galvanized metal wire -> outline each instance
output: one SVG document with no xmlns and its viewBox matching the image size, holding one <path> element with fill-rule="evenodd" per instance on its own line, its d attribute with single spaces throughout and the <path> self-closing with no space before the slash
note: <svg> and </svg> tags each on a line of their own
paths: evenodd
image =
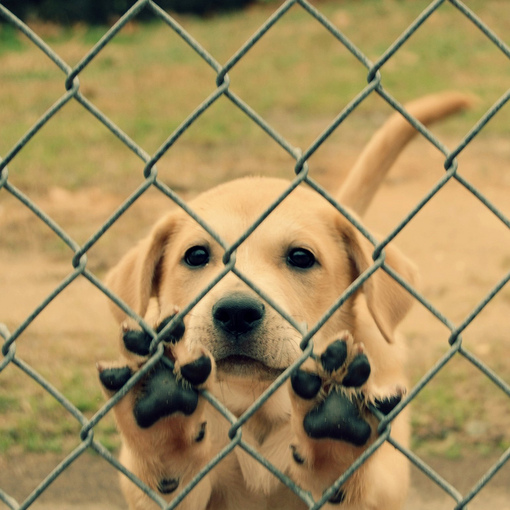
<svg viewBox="0 0 510 510">
<path fill-rule="evenodd" d="M 376 62 L 372 61 L 318 9 L 305 0 L 286 0 L 223 66 L 207 51 L 172 17 L 151 0 L 138 0 L 75 66 L 71 67 L 41 38 L 0 3 L 0 16 L 23 34 L 61 71 L 65 91 L 0 160 L 0 192 L 8 193 L 31 212 L 68 246 L 72 253 L 72 270 L 11 333 L 0 323 L 0 335 L 3 339 L 0 363 L 0 374 L 8 367 L 15 366 L 39 385 L 58 402 L 81 427 L 79 444 L 37 487 L 24 501 L 18 502 L 0 487 L 0 499 L 9 509 L 18 510 L 30 507 L 49 486 L 77 459 L 87 450 L 93 450 L 139 487 L 163 509 L 174 509 L 211 469 L 236 448 L 242 448 L 288 487 L 311 509 L 320 509 L 351 475 L 386 441 L 392 444 L 451 498 L 456 510 L 464 509 L 475 496 L 483 497 L 484 487 L 510 458 L 509 448 L 467 494 L 462 494 L 410 450 L 397 443 L 391 436 L 391 421 L 459 354 L 510 398 L 510 385 L 463 345 L 462 334 L 466 328 L 510 280 L 510 272 L 504 276 L 459 325 L 454 324 L 419 292 L 386 265 L 384 249 L 450 180 L 456 180 L 510 230 L 510 220 L 479 189 L 458 173 L 457 157 L 510 100 L 510 90 L 503 94 L 456 147 L 450 150 L 396 100 L 382 85 L 384 66 L 419 28 L 425 26 L 430 16 L 445 4 L 449 4 L 471 23 L 506 57 L 510 59 L 510 48 L 470 9 L 459 0 L 435 0 L 428 5 Z M 303 355 L 278 378 L 244 415 L 237 418 L 207 391 L 202 395 L 230 424 L 230 443 L 204 467 L 170 504 L 126 469 L 94 436 L 94 429 L 120 399 L 158 362 L 172 363 L 163 356 L 164 350 L 159 340 L 163 333 L 157 333 L 125 303 L 108 289 L 87 267 L 87 253 L 137 200 L 152 187 L 159 190 L 204 228 L 225 249 L 224 270 L 183 309 L 174 320 L 184 317 L 223 277 L 232 272 L 250 286 L 302 335 Z M 378 269 L 385 271 L 401 285 L 451 332 L 449 349 L 412 389 L 399 405 L 387 416 L 380 415 L 379 437 L 335 484 L 317 501 L 274 466 L 242 438 L 243 425 L 312 353 L 311 339 L 327 320 Z M 236 250 L 293 190 L 302 183 L 306 183 L 348 219 L 373 245 L 373 264 L 337 300 L 319 321 L 307 330 L 285 311 L 236 267 Z M 189 127 L 221 97 L 226 97 L 265 133 L 295 160 L 295 176 L 289 186 L 234 243 L 229 244 L 173 190 L 158 178 L 157 164 Z M 307 161 L 345 119 L 372 94 L 377 94 L 411 123 L 425 139 L 444 155 L 445 173 L 386 238 L 379 241 L 347 210 L 309 176 Z M 295 148 L 265 119 L 230 89 L 229 73 L 245 56 L 294 6 L 299 6 L 346 48 L 367 71 L 367 84 L 308 148 Z M 216 73 L 210 96 L 200 103 L 151 156 L 80 92 L 79 76 L 128 23 L 143 10 L 148 10 L 165 24 Z M 153 337 L 152 355 L 143 368 L 90 419 L 16 353 L 16 342 L 41 312 L 80 276 L 84 277 L 133 318 Z M 117 137 L 143 164 L 143 182 L 84 244 L 78 243 L 30 198 L 10 182 L 8 166 L 47 123 L 70 101 L 75 101 Z"/>
</svg>

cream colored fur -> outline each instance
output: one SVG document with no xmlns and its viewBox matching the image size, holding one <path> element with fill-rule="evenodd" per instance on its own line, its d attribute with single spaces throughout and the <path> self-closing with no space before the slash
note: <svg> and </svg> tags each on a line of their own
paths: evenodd
<svg viewBox="0 0 510 510">
<path fill-rule="evenodd" d="M 373 246 L 332 206 L 305 186 L 300 186 L 285 199 L 240 246 L 236 253 L 236 268 L 298 322 L 312 327 L 355 279 L 372 265 Z M 107 286 L 138 314 L 154 325 L 175 312 L 175 307 L 182 309 L 223 270 L 223 249 L 185 212 L 175 209 L 154 226 L 149 236 L 128 252 L 108 276 Z M 155 491 L 160 478 L 179 478 L 179 489 L 166 497 L 170 501 L 228 442 L 229 423 L 202 398 L 195 413 L 189 417 L 178 415 L 164 418 L 148 429 L 140 429 L 132 416 L 137 387 L 114 408 L 123 443 L 121 462 Z M 302 421 L 312 404 L 301 399 L 285 383 L 242 428 L 242 439 L 317 499 L 375 439 L 376 419 L 367 417 L 374 430 L 368 444 L 361 448 L 342 441 L 310 439 L 303 430 Z M 363 390 L 369 399 L 386 396 L 399 387 L 405 387 L 405 343 L 394 330 L 412 305 L 412 296 L 380 269 L 325 324 L 314 338 L 315 352 L 320 354 L 338 334 L 350 334 L 350 350 L 365 349 L 373 371 Z M 306 507 L 296 496 L 238 446 L 216 466 L 178 506 L 184 510 L 259 510 L 263 509 L 296 510 Z M 273 381 L 274 377 L 299 357 L 301 335 L 266 303 L 264 322 L 248 339 L 251 356 L 260 361 L 243 369 L 227 370 L 218 365 L 204 386 L 239 417 Z M 237 180 L 217 187 L 197 197 L 189 204 L 226 243 L 234 243 L 288 185 L 284 180 L 256 177 Z M 325 506 L 345 510 L 399 510 L 405 499 L 409 471 L 404 457 L 386 443 L 345 483 L 346 500 L 340 505 Z M 336 197 L 356 214 L 363 214 L 393 161 L 416 132 L 400 115 L 395 114 L 371 140 Z M 188 313 L 184 338 L 177 346 L 167 347 L 169 356 L 181 363 L 204 351 L 214 357 L 225 340 L 215 327 L 211 311 L 220 298 L 239 292 L 261 299 L 235 274 L 228 274 Z M 420 99 L 406 108 L 424 124 L 441 119 L 467 106 L 470 100 L 460 93 L 445 93 Z M 386 249 L 386 263 L 412 285 L 417 281 L 414 266 L 391 244 Z M 313 253 L 318 263 L 311 271 L 297 271 L 284 262 L 291 247 L 305 248 Z M 124 476 L 121 483 L 131 510 L 146 510 L 158 507 Z M 198 271 L 183 264 L 183 254 L 192 246 L 208 246 L 211 261 Z M 401 413 L 391 427 L 393 438 L 407 446 L 409 433 L 407 412 Z M 113 366 L 130 365 L 135 371 L 144 361 L 121 348 L 121 358 Z M 206 438 L 198 443 L 193 439 L 202 423 L 207 422 Z M 307 460 L 301 465 L 292 458 L 291 445 Z M 120 324 L 128 320 L 117 306 L 113 313 Z M 310 359 L 303 367 L 314 364 Z"/>
</svg>

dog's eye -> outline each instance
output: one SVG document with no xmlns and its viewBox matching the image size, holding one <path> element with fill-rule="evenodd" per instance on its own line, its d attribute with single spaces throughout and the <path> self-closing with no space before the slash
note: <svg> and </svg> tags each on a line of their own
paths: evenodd
<svg viewBox="0 0 510 510">
<path fill-rule="evenodd" d="M 184 261 L 188 266 L 193 267 L 198 267 L 205 266 L 209 261 L 209 253 L 208 249 L 202 246 L 193 246 L 186 251 L 184 257 Z"/>
<path fill-rule="evenodd" d="M 295 248 L 290 251 L 287 256 L 287 260 L 288 264 L 294 267 L 302 269 L 306 269 L 310 268 L 314 265 L 316 261 L 315 257 L 312 252 L 306 249 L 302 248 Z"/>
</svg>

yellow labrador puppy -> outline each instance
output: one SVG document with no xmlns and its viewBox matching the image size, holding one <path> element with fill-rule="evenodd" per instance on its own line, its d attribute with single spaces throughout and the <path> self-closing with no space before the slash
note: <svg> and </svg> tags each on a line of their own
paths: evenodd
<svg viewBox="0 0 510 510">
<path fill-rule="evenodd" d="M 300 347 L 303 335 L 242 279 L 248 280 L 297 323 L 313 328 L 348 287 L 372 265 L 373 246 L 336 209 L 304 184 L 292 192 L 235 251 L 235 274 L 229 271 L 200 299 L 182 321 L 172 319 L 224 271 L 224 248 L 181 209 L 171 212 L 155 225 L 149 236 L 129 251 L 107 277 L 107 286 L 156 331 L 166 353 L 113 409 L 123 440 L 121 460 L 125 466 L 169 503 L 194 476 L 229 443 L 230 423 L 200 395 L 200 389 L 207 389 L 238 417 L 303 353 Z M 399 401 L 406 388 L 404 346 L 394 331 L 411 306 L 412 297 L 383 270 L 377 270 L 324 324 L 313 338 L 313 353 L 241 428 L 243 444 L 259 453 L 317 500 L 377 438 L 377 420 L 370 410 L 372 406 L 387 414 Z M 308 506 L 239 445 L 218 463 L 178 505 L 184 510 L 300 509 Z M 214 188 L 192 201 L 189 206 L 229 245 L 237 241 L 289 183 L 278 179 L 256 177 L 237 180 Z M 325 508 L 340 506 L 344 510 L 399 510 L 405 498 L 409 472 L 405 458 L 386 442 L 334 494 L 328 493 Z M 397 155 L 414 134 L 414 129 L 400 116 L 395 114 L 371 140 L 336 198 L 356 214 L 362 214 Z M 118 307 L 113 311 L 121 326 L 121 358 L 115 363 L 99 364 L 100 379 L 109 396 L 116 392 L 146 363 L 157 343 Z M 449 93 L 425 97 L 409 105 L 407 110 L 426 125 L 466 107 L 469 100 L 461 94 Z M 386 247 L 386 263 L 411 285 L 416 281 L 414 267 L 395 247 Z M 124 476 L 121 483 L 131 510 L 158 508 L 157 504 Z M 405 410 L 392 423 L 392 436 L 404 446 L 408 440 L 408 425 Z"/>
</svg>

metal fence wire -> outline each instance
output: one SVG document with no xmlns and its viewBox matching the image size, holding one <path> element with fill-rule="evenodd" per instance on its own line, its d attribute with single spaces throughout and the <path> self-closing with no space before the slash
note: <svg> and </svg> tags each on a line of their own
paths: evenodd
<svg viewBox="0 0 510 510">
<path fill-rule="evenodd" d="M 11 334 L 4 325 L 0 325 L 0 334 L 4 339 L 0 361 L 0 373 L 13 364 L 48 392 L 81 425 L 80 444 L 38 486 L 23 503 L 18 502 L 0 487 L 0 500 L 11 509 L 29 508 L 47 488 L 85 451 L 92 449 L 143 490 L 162 508 L 174 509 L 210 469 L 237 447 L 242 448 L 269 470 L 300 497 L 311 510 L 321 508 L 326 501 L 383 442 L 388 441 L 450 496 L 455 509 L 464 509 L 473 498 L 483 492 L 484 486 L 510 458 L 509 448 L 469 492 L 463 495 L 411 451 L 396 443 L 390 435 L 390 423 L 454 356 L 461 355 L 497 386 L 510 398 L 510 386 L 463 345 L 461 334 L 510 279 L 509 271 L 459 325 L 453 324 L 422 295 L 399 278 L 384 262 L 384 248 L 413 218 L 428 201 L 450 180 L 455 180 L 467 189 L 510 230 L 510 220 L 475 187 L 457 172 L 457 157 L 510 98 L 510 89 L 492 106 L 453 151 L 449 151 L 431 132 L 410 115 L 380 84 L 383 67 L 430 16 L 444 4 L 451 4 L 458 12 L 458 16 L 466 18 L 509 59 L 510 49 L 475 13 L 458 0 L 434 0 L 384 53 L 378 61 L 372 62 L 337 28 L 320 11 L 305 0 L 285 1 L 223 66 L 153 0 L 139 0 L 128 10 L 75 67 L 71 67 L 25 24 L 0 4 L 0 15 L 22 33 L 48 57 L 63 73 L 65 92 L 11 149 L 0 162 L 0 189 L 12 195 L 53 231 L 72 251 L 72 271 Z M 245 414 L 238 418 L 206 392 L 202 395 L 231 423 L 230 442 L 170 504 L 130 473 L 94 436 L 95 427 L 132 386 L 163 356 L 163 344 L 159 345 L 150 361 L 109 401 L 90 419 L 16 353 L 16 342 L 32 322 L 58 295 L 78 278 L 84 277 L 150 331 L 149 327 L 120 301 L 87 267 L 87 253 L 120 217 L 150 188 L 156 188 L 182 208 L 226 247 L 223 276 L 231 271 L 252 285 L 235 266 L 235 251 L 278 204 L 301 183 L 306 183 L 347 217 L 374 245 L 373 266 L 348 290 L 352 294 L 376 269 L 381 268 L 398 281 L 451 332 L 449 350 L 387 417 L 380 416 L 379 438 L 325 494 L 321 501 L 316 501 L 245 442 L 242 436 L 242 426 L 254 413 L 290 376 L 297 363 L 310 354 L 310 339 L 320 326 L 316 325 L 309 332 L 303 331 L 303 356 L 266 391 Z M 225 96 L 295 159 L 295 177 L 288 188 L 246 232 L 231 247 L 223 242 L 207 225 L 174 191 L 158 179 L 156 164 L 190 126 L 221 96 Z M 377 94 L 402 115 L 434 146 L 444 154 L 444 176 L 384 240 L 378 242 L 338 203 L 309 177 L 307 160 L 342 122 L 372 93 Z M 251 49 L 294 5 L 299 6 L 335 37 L 367 69 L 367 84 L 319 137 L 305 151 L 293 147 L 263 118 L 230 89 L 229 73 Z M 125 133 L 80 92 L 79 75 L 128 23 L 143 10 L 148 10 L 182 38 L 216 73 L 215 89 L 206 100 L 195 109 L 154 154 L 149 154 Z M 8 165 L 47 122 L 70 101 L 76 101 L 114 134 L 143 164 L 143 182 L 86 243 L 80 246 L 48 215 L 9 180 Z M 212 283 L 176 319 L 183 316 L 209 291 Z M 264 299 L 278 310 L 279 306 L 264 294 Z M 334 308 L 346 299 L 346 295 L 340 297 Z M 286 317 L 295 327 L 300 328 L 291 318 Z"/>
</svg>

